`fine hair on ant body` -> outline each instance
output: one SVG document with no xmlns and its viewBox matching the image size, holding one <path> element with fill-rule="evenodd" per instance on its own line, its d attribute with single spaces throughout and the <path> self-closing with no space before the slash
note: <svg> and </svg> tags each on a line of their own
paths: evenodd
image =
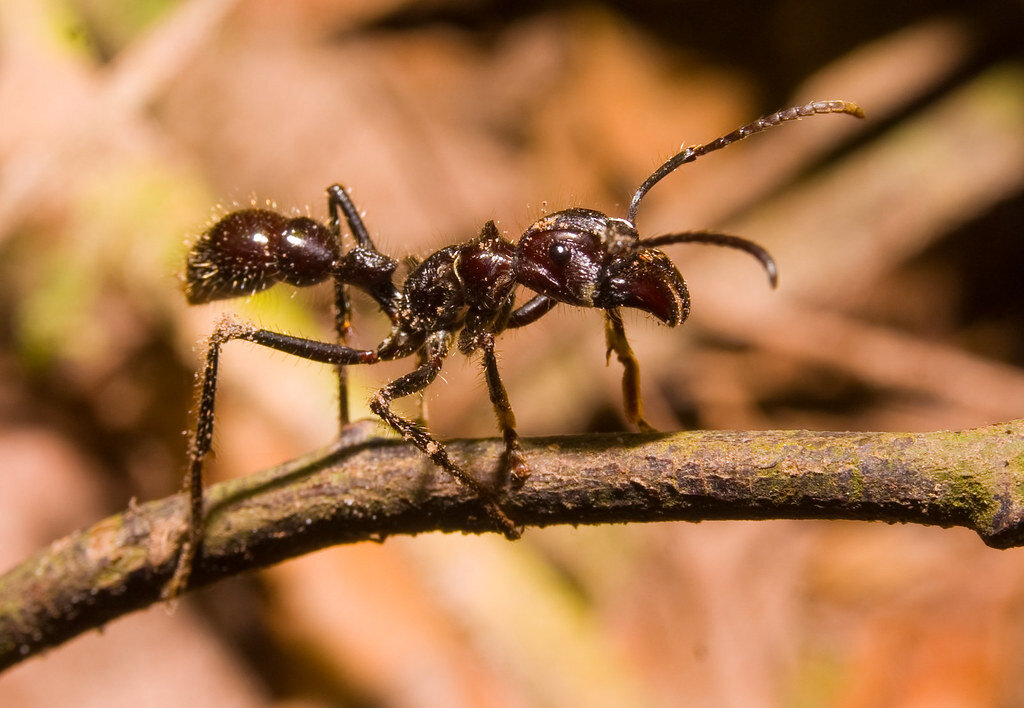
<svg viewBox="0 0 1024 708">
<path fill-rule="evenodd" d="M 225 317 L 210 336 L 199 394 L 198 421 L 189 448 L 184 487 L 189 499 L 189 526 L 174 576 L 163 592 L 173 598 L 184 588 L 201 543 L 204 519 L 202 473 L 204 459 L 211 449 L 218 362 L 221 347 L 230 340 L 243 340 L 337 368 L 340 425 L 348 424 L 346 366 L 418 356 L 416 369 L 384 386 L 371 397 L 370 410 L 440 467 L 476 492 L 493 526 L 511 540 L 521 533 L 499 503 L 496 491 L 471 476 L 451 460 L 445 446 L 425 428 L 391 410 L 391 401 L 422 391 L 437 377 L 454 344 L 467 357 L 480 350 L 487 389 L 504 439 L 503 476 L 518 488 L 528 475 L 526 460 L 516 429 L 515 418 L 497 367 L 494 339 L 504 331 L 533 323 L 560 304 L 604 309 L 608 358 L 614 352 L 624 368 L 622 384 L 626 419 L 642 431 L 654 431 L 642 415 L 638 363 L 627 341 L 619 308 L 630 307 L 645 311 L 672 328 L 684 322 L 691 307 L 687 287 L 676 266 L 658 247 L 680 243 L 704 243 L 743 250 L 760 260 L 773 287 L 777 284 L 776 264 L 766 249 L 744 238 L 714 232 L 688 231 L 641 239 L 634 223 L 640 201 L 655 184 L 682 165 L 751 135 L 801 117 L 836 113 L 864 117 L 859 105 L 839 100 L 812 102 L 773 113 L 704 145 L 688 146 L 667 160 L 644 181 L 633 196 L 625 220 L 584 208 L 571 208 L 541 217 L 515 243 L 503 237 L 492 220 L 487 222 L 476 240 L 443 248 L 423 259 L 398 286 L 393 279 L 399 262 L 377 250 L 346 188 L 336 184 L 328 188 L 328 220 L 325 225 L 307 217 L 291 218 L 264 208 L 247 208 L 227 214 L 198 238 L 186 258 L 185 293 L 190 305 L 250 295 L 281 282 L 302 287 L 334 279 L 336 343 L 298 338 Z M 372 350 L 348 347 L 350 319 L 349 286 L 368 295 L 391 321 L 391 333 Z M 514 293 L 519 285 L 537 293 L 517 308 Z M 342 216 L 356 244 L 343 253 Z"/>
</svg>

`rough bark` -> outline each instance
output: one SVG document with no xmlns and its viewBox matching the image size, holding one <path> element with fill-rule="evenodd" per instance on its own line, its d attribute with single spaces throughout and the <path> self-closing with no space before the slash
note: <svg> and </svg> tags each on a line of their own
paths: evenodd
<svg viewBox="0 0 1024 708">
<path fill-rule="evenodd" d="M 597 435 L 526 440 L 525 446 L 532 473 L 522 488 L 504 493 L 500 501 L 511 517 L 524 526 L 679 520 L 801 518 L 862 520 L 968 527 L 990 546 L 1004 548 L 1024 544 L 1024 420 L 961 432 L 872 433 L 785 431 Z M 189 586 L 194 587 L 330 545 L 432 531 L 491 532 L 486 515 L 470 490 L 439 471 L 411 446 L 375 437 L 376 424 L 363 422 L 352 425 L 332 448 L 284 466 L 213 487 L 207 492 L 208 518 L 206 537 Z M 181 495 L 136 506 L 58 541 L 0 578 L 0 670 L 123 614 L 155 602 L 174 569 L 177 549 L 185 531 L 186 501 Z M 502 448 L 499 440 L 452 441 L 451 454 L 479 479 L 492 479 Z"/>
</svg>

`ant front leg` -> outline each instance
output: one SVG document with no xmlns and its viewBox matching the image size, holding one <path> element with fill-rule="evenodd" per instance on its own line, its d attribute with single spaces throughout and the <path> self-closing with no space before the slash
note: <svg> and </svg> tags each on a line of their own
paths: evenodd
<svg viewBox="0 0 1024 708">
<path fill-rule="evenodd" d="M 644 419 L 641 394 L 639 364 L 627 340 L 619 308 L 614 308 L 605 311 L 605 330 L 607 346 L 606 359 L 610 360 L 613 351 L 623 367 L 622 389 L 625 412 L 628 422 L 634 425 L 644 434 L 658 431 Z"/>
<path fill-rule="evenodd" d="M 506 328 L 511 329 L 523 327 L 538 320 L 552 310 L 558 303 L 558 301 L 545 295 L 536 295 L 521 306 L 511 312 L 505 325 Z"/>
<path fill-rule="evenodd" d="M 641 432 L 658 432 L 644 419 L 641 395 L 639 365 L 635 355 L 628 342 L 619 309 L 605 310 L 605 328 L 608 359 L 613 351 L 624 368 L 622 381 L 623 399 L 627 421 L 638 428 Z M 544 295 L 537 295 L 512 312 L 506 324 L 509 329 L 522 327 L 535 322 L 552 310 L 559 302 Z"/>
<path fill-rule="evenodd" d="M 512 521 L 496 502 L 493 491 L 465 472 L 452 461 L 445 447 L 426 430 L 414 422 L 395 413 L 390 406 L 392 400 L 420 392 L 435 380 L 449 351 L 452 337 L 450 332 L 441 331 L 429 334 L 425 344 L 425 360 L 416 370 L 386 385 L 376 393 L 370 403 L 371 410 L 389 425 L 406 440 L 414 445 L 434 462 L 477 493 L 496 527 L 510 540 L 518 539 L 521 534 Z"/>
<path fill-rule="evenodd" d="M 186 539 L 182 546 L 174 574 L 161 593 L 162 599 L 172 599 L 181 593 L 186 586 L 202 541 L 204 516 L 202 471 L 205 458 L 211 450 L 214 424 L 214 411 L 220 350 L 227 341 L 239 339 L 248 341 L 317 362 L 336 365 L 365 364 L 376 363 L 379 359 L 377 352 L 370 350 L 356 350 L 333 343 L 304 339 L 257 328 L 226 316 L 217 325 L 209 339 L 199 398 L 199 409 L 195 434 L 190 442 L 188 453 L 189 461 L 183 485 L 189 501 L 188 527 Z"/>
</svg>

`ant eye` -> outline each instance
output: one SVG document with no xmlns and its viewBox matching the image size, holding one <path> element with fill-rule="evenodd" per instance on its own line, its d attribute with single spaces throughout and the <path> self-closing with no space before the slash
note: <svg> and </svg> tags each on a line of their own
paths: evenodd
<svg viewBox="0 0 1024 708">
<path fill-rule="evenodd" d="M 564 266 L 569 263 L 571 256 L 571 251 L 569 247 L 563 243 L 557 242 L 551 244 L 548 255 L 554 264 L 560 266 Z"/>
</svg>

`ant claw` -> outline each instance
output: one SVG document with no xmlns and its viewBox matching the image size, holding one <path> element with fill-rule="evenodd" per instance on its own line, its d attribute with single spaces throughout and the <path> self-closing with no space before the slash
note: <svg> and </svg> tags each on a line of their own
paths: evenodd
<svg viewBox="0 0 1024 708">
<path fill-rule="evenodd" d="M 640 433 L 647 434 L 660 432 L 658 429 L 649 424 L 646 420 L 642 418 L 638 418 L 635 423 Z"/>
<path fill-rule="evenodd" d="M 523 486 L 531 474 L 531 472 L 525 458 L 525 455 L 521 449 L 508 451 L 506 456 L 504 468 L 507 473 L 507 479 L 512 489 L 517 490 Z"/>
</svg>

